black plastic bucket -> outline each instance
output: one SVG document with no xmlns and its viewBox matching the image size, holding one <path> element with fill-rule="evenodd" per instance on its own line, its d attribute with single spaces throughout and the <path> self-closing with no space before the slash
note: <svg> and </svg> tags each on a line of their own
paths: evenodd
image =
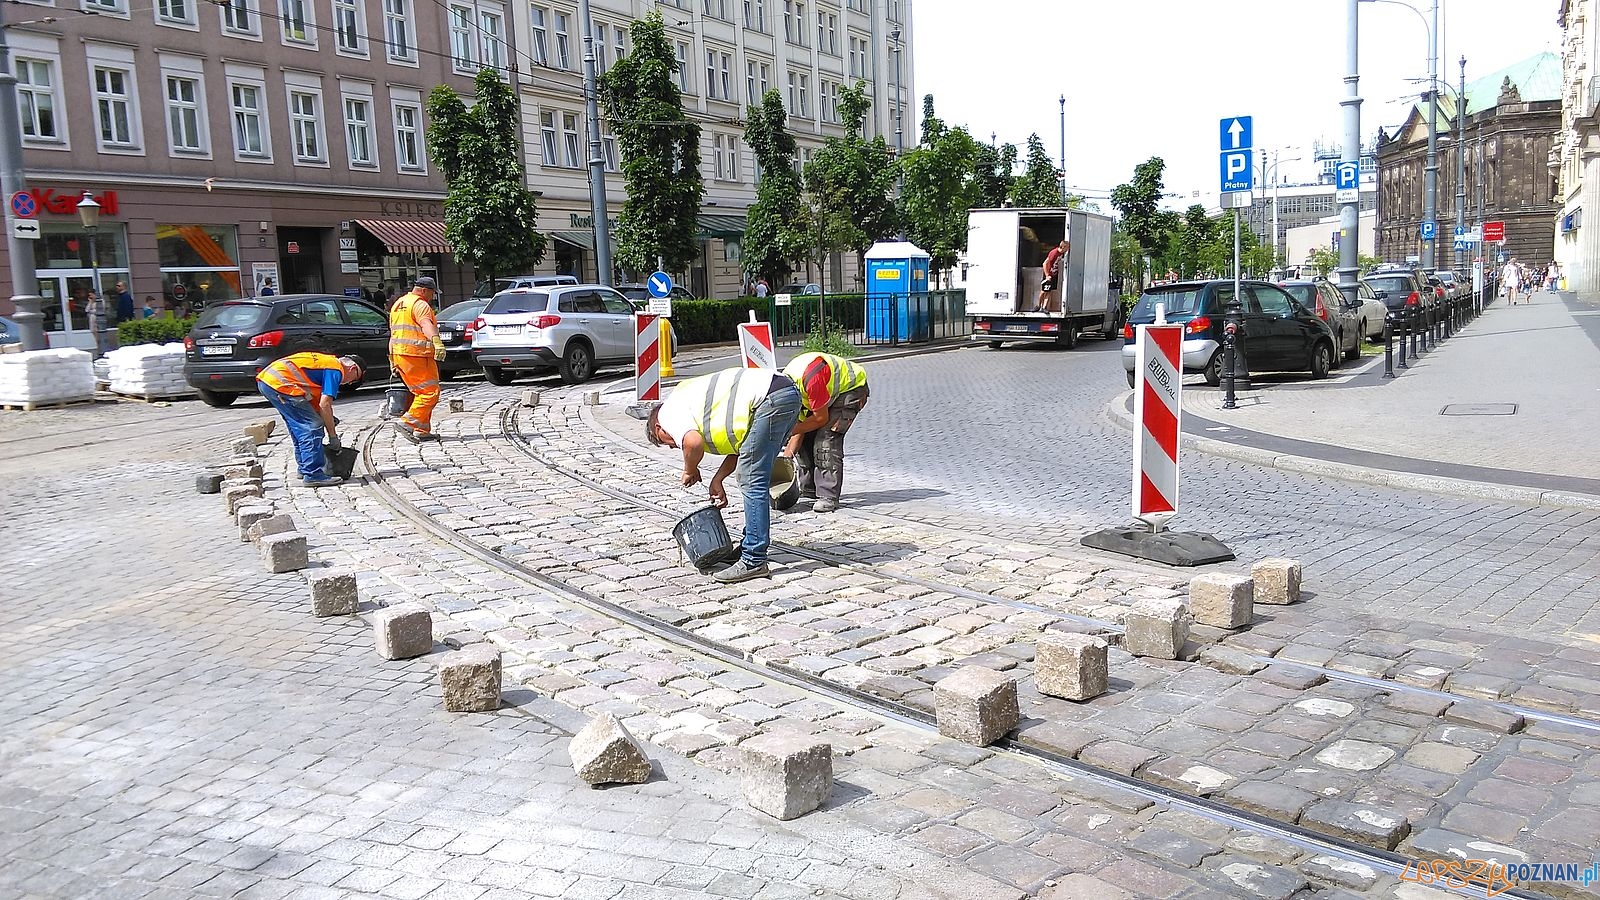
<svg viewBox="0 0 1600 900">
<path fill-rule="evenodd" d="M 404 415 L 413 402 L 412 392 L 403 386 L 390 388 L 385 391 L 385 401 L 383 413 L 384 418 L 396 418 Z"/>
<path fill-rule="evenodd" d="M 738 549 L 733 545 L 719 508 L 707 505 L 684 518 L 673 528 L 673 535 L 686 559 L 698 568 L 704 570 L 726 563 L 731 563 L 738 555 Z"/>
<path fill-rule="evenodd" d="M 349 479 L 353 476 L 354 469 L 358 460 L 360 453 L 356 447 L 341 447 L 337 451 L 324 444 L 325 466 L 331 474 L 340 478 Z"/>
</svg>

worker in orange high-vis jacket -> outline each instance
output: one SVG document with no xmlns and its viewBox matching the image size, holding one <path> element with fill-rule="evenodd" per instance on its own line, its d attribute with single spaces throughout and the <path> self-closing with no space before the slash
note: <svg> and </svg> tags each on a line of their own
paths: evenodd
<svg viewBox="0 0 1600 900">
<path fill-rule="evenodd" d="M 437 293 L 435 279 L 423 275 L 415 280 L 413 289 L 395 301 L 390 311 L 390 331 L 389 354 L 391 364 L 413 396 L 412 405 L 394 426 L 402 436 L 414 443 L 431 437 L 431 416 L 440 396 L 440 377 L 437 363 L 445 358 L 445 348 L 439 336 L 433 303 Z"/>
<path fill-rule="evenodd" d="M 268 365 L 257 376 L 258 390 L 283 417 L 291 438 L 299 473 L 308 487 L 338 486 L 343 479 L 329 474 L 326 469 L 323 435 L 326 429 L 328 447 L 337 450 L 340 445 L 333 411 L 333 402 L 342 386 L 357 384 L 363 377 L 362 365 L 353 357 L 338 357 L 316 352 L 293 353 Z"/>
</svg>

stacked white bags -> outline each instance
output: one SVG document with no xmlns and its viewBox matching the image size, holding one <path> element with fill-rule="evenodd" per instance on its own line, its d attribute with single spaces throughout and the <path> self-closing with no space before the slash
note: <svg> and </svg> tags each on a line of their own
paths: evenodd
<svg viewBox="0 0 1600 900">
<path fill-rule="evenodd" d="M 105 355 L 110 364 L 109 378 L 111 391 L 120 394 L 151 398 L 166 398 L 194 395 L 194 390 L 184 381 L 183 370 L 186 349 L 182 343 L 171 343 L 163 345 L 140 344 L 111 351 Z"/>
<path fill-rule="evenodd" d="M 95 388 L 91 354 L 80 350 L 58 349 L 0 355 L 0 404 L 17 405 L 31 405 L 69 402 L 93 399 Z"/>
</svg>

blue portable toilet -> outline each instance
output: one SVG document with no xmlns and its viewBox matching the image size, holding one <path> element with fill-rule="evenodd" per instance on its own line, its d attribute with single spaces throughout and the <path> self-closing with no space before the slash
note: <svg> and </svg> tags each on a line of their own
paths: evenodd
<svg viewBox="0 0 1600 900">
<path fill-rule="evenodd" d="M 929 299 L 929 255 L 912 243 L 901 241 L 879 241 L 866 252 L 866 336 L 869 341 L 907 341 L 928 339 L 930 330 Z"/>
</svg>

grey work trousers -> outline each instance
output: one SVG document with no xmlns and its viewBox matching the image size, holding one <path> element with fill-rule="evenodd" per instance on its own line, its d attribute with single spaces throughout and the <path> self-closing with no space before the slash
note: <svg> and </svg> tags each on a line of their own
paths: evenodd
<svg viewBox="0 0 1600 900">
<path fill-rule="evenodd" d="M 870 394 L 865 385 L 839 395 L 830 406 L 830 422 L 822 428 L 804 435 L 795 456 L 797 480 L 803 495 L 836 501 L 841 497 L 843 476 L 845 436 Z"/>
</svg>

